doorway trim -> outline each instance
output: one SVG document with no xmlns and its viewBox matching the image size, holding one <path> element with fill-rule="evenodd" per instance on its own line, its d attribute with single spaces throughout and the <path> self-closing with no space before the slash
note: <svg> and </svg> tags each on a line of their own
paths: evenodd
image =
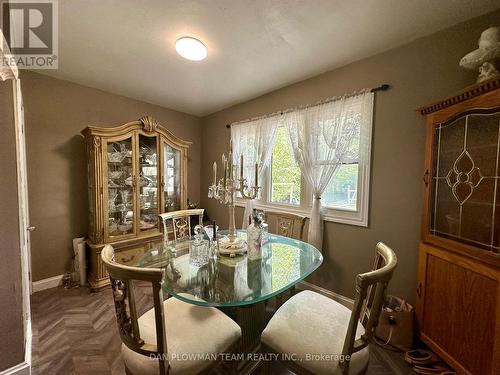
<svg viewBox="0 0 500 375">
<path fill-rule="evenodd" d="M 16 143 L 17 182 L 18 188 L 19 226 L 19 238 L 21 257 L 22 287 L 23 305 L 23 317 L 25 340 L 25 363 L 30 367 L 31 363 L 32 353 L 31 349 L 32 343 L 31 314 L 30 307 L 31 283 L 30 236 L 29 232 L 30 228 L 29 219 L 28 193 L 27 170 L 24 119 L 24 112 L 21 89 L 21 80 L 17 77 L 12 80 L 13 90 L 14 112 Z"/>
</svg>

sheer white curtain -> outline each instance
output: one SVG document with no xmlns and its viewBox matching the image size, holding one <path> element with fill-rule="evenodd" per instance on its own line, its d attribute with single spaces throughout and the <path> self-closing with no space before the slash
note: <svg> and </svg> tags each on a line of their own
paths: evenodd
<svg viewBox="0 0 500 375">
<path fill-rule="evenodd" d="M 341 97 L 336 100 L 286 113 L 283 116 L 283 121 L 287 127 L 295 158 L 308 185 L 312 190 L 314 196 L 308 232 L 308 242 L 322 251 L 323 227 L 323 221 L 321 217 L 321 197 L 325 189 L 341 164 L 358 160 L 363 157 L 358 154 L 367 147 L 359 147 L 368 141 L 364 136 L 370 134 L 362 129 L 371 124 L 373 104 L 373 95 L 368 89 L 358 94 Z"/>
<path fill-rule="evenodd" d="M 255 182 L 255 164 L 258 163 L 258 175 L 259 181 L 262 181 L 264 172 L 270 162 L 277 129 L 280 120 L 279 116 L 272 116 L 264 118 L 258 119 L 243 123 L 233 124 L 231 127 L 231 137 L 233 148 L 233 161 L 234 165 L 240 165 L 240 155 L 243 154 L 244 158 L 244 178 L 246 178 L 248 186 L 254 186 Z M 253 200 L 247 200 L 244 214 L 242 227 L 246 229 L 253 207 Z"/>
</svg>

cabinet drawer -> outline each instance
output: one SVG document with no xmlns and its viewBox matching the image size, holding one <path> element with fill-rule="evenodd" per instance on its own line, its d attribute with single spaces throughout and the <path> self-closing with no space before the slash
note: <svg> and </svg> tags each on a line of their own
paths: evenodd
<svg viewBox="0 0 500 375">
<path fill-rule="evenodd" d="M 147 246 L 139 246 L 141 247 L 136 247 L 128 249 L 120 250 L 115 251 L 115 262 L 122 264 L 129 266 L 137 266 L 139 261 L 143 256 L 147 250 Z"/>
</svg>

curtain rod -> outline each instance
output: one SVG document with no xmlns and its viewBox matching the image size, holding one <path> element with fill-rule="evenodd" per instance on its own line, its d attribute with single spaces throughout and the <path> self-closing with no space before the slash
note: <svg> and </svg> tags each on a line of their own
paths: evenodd
<svg viewBox="0 0 500 375">
<path fill-rule="evenodd" d="M 309 107 L 308 105 L 306 106 L 293 108 L 278 112 L 254 118 L 244 120 L 233 123 L 235 124 L 242 123 L 261 118 L 270 117 L 279 115 L 283 115 L 284 113 L 289 112 L 296 109 L 300 109 Z M 359 91 L 351 94 L 344 95 L 331 98 L 324 100 L 312 105 L 312 106 L 317 105 L 324 104 L 333 101 L 337 100 L 343 97 L 350 97 L 358 95 L 360 93 Z M 369 90 L 373 93 L 379 91 L 387 91 L 391 86 L 388 84 L 383 84 L 379 86 Z M 225 128 L 230 128 L 232 124 L 227 124 Z"/>
</svg>

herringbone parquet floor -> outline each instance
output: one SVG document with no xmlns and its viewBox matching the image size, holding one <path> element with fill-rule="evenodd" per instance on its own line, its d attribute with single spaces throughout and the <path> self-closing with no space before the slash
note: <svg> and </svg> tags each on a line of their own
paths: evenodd
<svg viewBox="0 0 500 375">
<path fill-rule="evenodd" d="M 32 298 L 33 348 L 33 375 L 58 374 L 124 374 L 124 368 L 120 356 L 120 349 L 121 343 L 116 327 L 114 315 L 114 308 L 110 289 L 91 294 L 87 288 L 80 288 L 69 290 L 61 288 L 54 288 L 34 294 Z"/>
<path fill-rule="evenodd" d="M 33 367 L 31 372 L 35 375 L 124 375 L 125 371 L 120 352 L 121 343 L 116 326 L 112 296 L 109 288 L 92 294 L 87 288 L 65 289 L 60 287 L 35 293 L 32 297 L 32 326 L 33 334 L 32 361 Z M 372 375 L 401 374 L 413 374 L 399 354 L 372 346 L 370 363 L 367 374 Z M 141 313 L 152 307 L 152 300 L 149 288 L 138 285 L 136 292 L 138 309 Z M 288 374 L 286 370 L 275 365 L 272 369 L 273 375 Z"/>
</svg>

